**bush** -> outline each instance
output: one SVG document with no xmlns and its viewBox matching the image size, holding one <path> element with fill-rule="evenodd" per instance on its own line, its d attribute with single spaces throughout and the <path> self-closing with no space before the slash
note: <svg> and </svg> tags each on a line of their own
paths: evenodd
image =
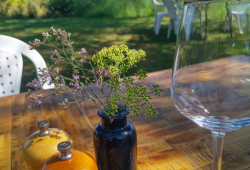
<svg viewBox="0 0 250 170">
<path fill-rule="evenodd" d="M 81 17 L 85 16 L 90 17 L 110 17 L 114 18 L 135 17 L 154 16 L 154 12 L 153 7 L 151 0 L 6 0 L 4 1 L 0 0 L 0 17 L 8 17 L 6 18 L 15 17 L 26 17 L 30 18 L 37 17 L 67 17 L 76 16 Z"/>
<path fill-rule="evenodd" d="M 134 17 L 153 16 L 154 14 L 153 6 L 151 0 L 118 0 L 120 1 L 114 0 L 84 0 L 86 1 L 79 0 L 75 0 L 75 5 L 79 8 L 76 8 L 75 15 L 78 16 L 99 17 L 110 17 L 115 18 Z"/>
<path fill-rule="evenodd" d="M 50 0 L 50 1 L 47 5 L 48 11 L 47 16 L 56 17 L 60 17 L 60 16 L 64 17 L 68 17 L 73 16 L 73 11 L 76 6 L 74 4 L 74 0 Z"/>
<path fill-rule="evenodd" d="M 30 0 L 6 0 L 4 1 L 0 1 L 0 17 L 11 18 L 9 17 L 16 18 L 26 18 L 41 17 L 45 15 L 47 11 L 47 8 L 43 5 L 46 4 L 46 0 L 34 0 L 36 1 Z"/>
</svg>

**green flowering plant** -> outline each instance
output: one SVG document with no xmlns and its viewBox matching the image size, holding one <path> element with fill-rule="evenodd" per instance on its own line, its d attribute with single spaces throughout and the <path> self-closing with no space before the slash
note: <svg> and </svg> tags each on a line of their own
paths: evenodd
<svg viewBox="0 0 250 170">
<path fill-rule="evenodd" d="M 51 55 L 50 57 L 53 63 L 49 68 L 40 69 L 40 74 L 41 82 L 34 80 L 26 85 L 29 87 L 34 88 L 34 90 L 30 90 L 25 94 L 25 98 L 30 97 L 34 102 L 30 103 L 29 106 L 31 108 L 42 103 L 42 100 L 48 96 L 54 94 L 58 95 L 70 92 L 76 96 L 76 101 L 70 101 L 66 99 L 61 103 L 59 103 L 62 107 L 66 109 L 70 107 L 70 105 L 79 101 L 81 106 L 84 106 L 86 100 L 91 100 L 96 104 L 97 108 L 102 110 L 107 115 L 111 117 L 118 113 L 118 104 L 123 106 L 119 111 L 120 114 L 125 107 L 130 107 L 130 114 L 139 116 L 141 111 L 145 109 L 145 114 L 149 117 L 156 117 L 157 113 L 156 108 L 150 103 L 151 95 L 159 95 L 164 90 L 159 88 L 159 85 L 153 85 L 151 89 L 149 89 L 141 83 L 147 77 L 147 73 L 140 69 L 134 76 L 126 76 L 128 69 L 135 67 L 138 62 L 145 60 L 146 54 L 143 50 L 138 50 L 130 49 L 124 45 L 119 46 L 115 45 L 108 48 L 104 48 L 99 52 L 91 57 L 83 47 L 80 52 L 75 52 L 73 48 L 73 43 L 70 39 L 71 34 L 59 28 L 57 29 L 50 27 L 50 35 L 48 32 L 42 33 L 43 38 L 43 42 L 36 38 L 34 42 L 30 42 L 30 49 L 34 49 L 42 45 L 52 47 Z M 40 89 L 47 82 L 55 85 L 55 90 L 49 91 L 49 95 L 45 96 L 35 93 L 34 92 Z M 62 64 L 69 64 L 72 69 L 72 77 L 66 77 L 60 73 L 57 67 Z M 52 43 L 53 37 L 55 37 L 55 41 L 60 43 L 60 48 L 56 46 Z M 96 89 L 101 92 L 101 96 L 95 93 Z M 85 64 L 89 64 L 90 69 L 87 69 Z"/>
</svg>

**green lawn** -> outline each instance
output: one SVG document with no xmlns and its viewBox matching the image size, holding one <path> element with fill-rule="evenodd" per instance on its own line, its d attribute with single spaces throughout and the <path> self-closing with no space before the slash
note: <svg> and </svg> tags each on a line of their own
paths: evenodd
<svg viewBox="0 0 250 170">
<path fill-rule="evenodd" d="M 97 51 L 104 47 L 108 47 L 112 45 L 120 45 L 124 44 L 133 49 L 141 49 L 145 50 L 147 55 L 146 60 L 138 64 L 138 67 L 131 69 L 128 74 L 130 74 L 137 70 L 142 69 L 148 72 L 151 72 L 165 69 L 172 68 L 174 57 L 176 42 L 176 37 L 173 30 L 170 39 L 167 39 L 167 28 L 169 22 L 169 18 L 165 17 L 162 22 L 162 26 L 159 35 L 155 35 L 153 30 L 154 22 L 154 17 L 148 17 L 146 18 L 133 18 L 123 19 L 101 18 L 70 18 L 48 19 L 23 19 L 1 20 L 0 25 L 0 34 L 7 35 L 17 38 L 27 43 L 34 40 L 36 38 L 42 39 L 41 33 L 48 31 L 51 26 L 58 27 L 72 33 L 71 39 L 74 43 L 74 49 L 77 51 L 84 47 L 88 52 L 89 54 L 93 55 Z M 35 78 L 35 70 L 33 65 L 29 60 L 24 57 L 24 63 L 21 92 L 27 91 L 26 84 L 30 81 Z M 49 55 L 50 49 L 38 48 L 39 53 L 43 56 L 47 63 L 50 62 Z M 71 68 L 59 68 L 64 75 L 71 75 Z"/>
</svg>

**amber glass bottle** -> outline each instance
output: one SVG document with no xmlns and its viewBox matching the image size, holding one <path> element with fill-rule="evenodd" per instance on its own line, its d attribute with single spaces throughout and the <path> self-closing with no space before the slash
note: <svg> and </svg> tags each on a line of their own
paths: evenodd
<svg viewBox="0 0 250 170">
<path fill-rule="evenodd" d="M 81 152 L 77 150 L 72 149 L 71 150 L 72 146 L 71 142 L 67 141 L 59 143 L 58 146 L 58 151 L 60 151 L 61 152 L 49 158 L 45 163 L 42 169 L 43 170 L 98 170 L 97 165 L 93 158 L 89 155 L 85 153 Z"/>
<path fill-rule="evenodd" d="M 22 151 L 23 158 L 28 165 L 32 167 L 33 170 L 40 170 L 42 167 L 44 163 L 48 158 L 57 153 L 58 153 L 57 146 L 60 142 L 64 141 L 68 141 L 72 142 L 72 140 L 70 136 L 65 131 L 55 128 L 48 128 L 50 123 L 46 120 L 45 120 L 38 122 L 37 125 L 39 129 L 40 130 L 30 135 L 23 144 Z"/>
</svg>

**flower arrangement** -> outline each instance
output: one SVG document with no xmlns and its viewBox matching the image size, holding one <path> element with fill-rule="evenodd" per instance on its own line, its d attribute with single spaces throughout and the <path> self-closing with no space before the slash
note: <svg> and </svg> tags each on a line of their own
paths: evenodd
<svg viewBox="0 0 250 170">
<path fill-rule="evenodd" d="M 25 98 L 30 97 L 34 102 L 30 103 L 29 108 L 31 108 L 42 103 L 42 100 L 46 97 L 41 94 L 37 95 L 32 92 L 39 90 L 43 84 L 49 81 L 49 84 L 55 84 L 55 90 L 49 91 L 49 95 L 55 94 L 59 95 L 64 93 L 71 92 L 76 96 L 76 101 L 70 101 L 66 99 L 60 104 L 63 108 L 67 109 L 70 105 L 79 101 L 81 106 L 83 106 L 85 100 L 91 100 L 96 104 L 97 108 L 102 110 L 107 115 L 111 117 L 117 114 L 118 104 L 123 106 L 119 111 L 120 114 L 125 107 L 130 107 L 130 114 L 139 116 L 141 111 L 146 110 L 145 114 L 149 117 L 155 117 L 157 114 L 156 108 L 150 103 L 151 95 L 159 95 L 164 90 L 159 88 L 159 85 L 153 85 L 151 89 L 140 83 L 147 77 L 147 73 L 141 70 L 140 70 L 133 76 L 125 76 L 129 68 L 135 67 L 138 62 L 145 60 L 146 54 L 143 50 L 130 50 L 127 46 L 123 45 L 120 46 L 114 45 L 108 48 L 104 48 L 99 52 L 91 57 L 83 47 L 80 52 L 75 52 L 73 48 L 73 43 L 70 39 L 71 34 L 59 28 L 57 29 L 50 27 L 50 35 L 47 31 L 42 33 L 43 39 L 42 43 L 38 38 L 33 42 L 29 42 L 30 49 L 34 49 L 42 45 L 52 47 L 50 58 L 54 63 L 48 68 L 42 68 L 39 75 L 42 80 L 40 84 L 36 79 L 26 85 L 35 89 L 34 91 L 30 90 L 25 94 Z M 72 66 L 72 77 L 66 77 L 60 74 L 57 66 L 63 63 Z M 101 97 L 94 92 L 93 88 L 97 88 L 101 93 Z M 60 48 L 54 45 L 54 41 L 60 44 Z M 88 64 L 91 69 L 87 69 L 84 64 Z M 52 42 L 54 36 L 55 40 Z"/>
</svg>

